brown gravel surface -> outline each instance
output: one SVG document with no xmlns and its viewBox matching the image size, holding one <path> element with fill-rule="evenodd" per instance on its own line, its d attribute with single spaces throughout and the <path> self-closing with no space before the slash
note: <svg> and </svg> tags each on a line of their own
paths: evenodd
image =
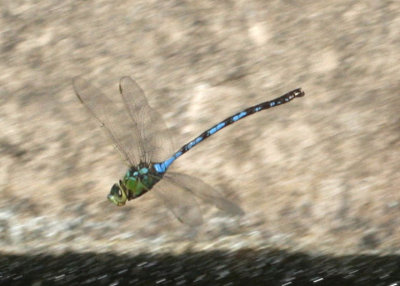
<svg viewBox="0 0 400 286">
<path fill-rule="evenodd" d="M 41 252 L 58 253 L 66 251 L 182 253 L 187 250 L 261 248 L 267 247 L 312 253 L 346 254 L 365 253 L 397 253 L 400 246 L 400 83 L 400 3 L 396 1 L 177 1 L 118 1 L 1 1 L 0 23 L 0 248 L 2 252 L 23 253 Z M 238 203 L 247 213 L 241 218 L 229 218 L 212 208 L 205 208 L 205 224 L 198 229 L 191 229 L 179 223 L 151 192 L 121 208 L 112 205 L 105 199 L 110 187 L 123 173 L 124 167 L 117 153 L 75 97 L 72 87 L 72 77 L 83 75 L 108 94 L 116 94 L 119 76 L 128 75 L 134 77 L 146 92 L 150 104 L 160 112 L 175 136 L 173 140 L 177 148 L 215 123 L 244 108 L 278 96 L 294 88 L 302 87 L 307 95 L 289 104 L 251 116 L 219 133 L 186 154 L 174 164 L 174 170 L 196 176 L 225 190 L 225 195 Z"/>
</svg>

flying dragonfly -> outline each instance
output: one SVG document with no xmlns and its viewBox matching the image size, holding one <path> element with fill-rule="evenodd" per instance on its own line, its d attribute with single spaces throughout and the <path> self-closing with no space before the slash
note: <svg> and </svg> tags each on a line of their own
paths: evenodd
<svg viewBox="0 0 400 286">
<path fill-rule="evenodd" d="M 128 165 L 128 169 L 123 178 L 113 185 L 107 199 L 118 206 L 124 206 L 128 200 L 135 199 L 152 190 L 162 199 L 167 207 L 179 221 L 192 226 L 196 226 L 202 223 L 202 215 L 196 198 L 213 205 L 231 215 L 243 215 L 242 209 L 234 203 L 222 196 L 216 189 L 199 178 L 194 177 L 181 173 L 169 172 L 168 169 L 174 161 L 197 145 L 224 128 L 254 113 L 287 103 L 296 98 L 306 95 L 299 87 L 275 99 L 249 107 L 227 118 L 208 129 L 173 153 L 171 136 L 171 132 L 166 126 L 158 112 L 150 107 L 144 93 L 137 83 L 131 77 L 122 77 L 119 84 L 120 97 L 117 101 L 124 106 L 122 108 L 97 88 L 78 76 L 73 81 L 74 90 L 79 100 L 97 120 L 101 125 Z"/>
</svg>

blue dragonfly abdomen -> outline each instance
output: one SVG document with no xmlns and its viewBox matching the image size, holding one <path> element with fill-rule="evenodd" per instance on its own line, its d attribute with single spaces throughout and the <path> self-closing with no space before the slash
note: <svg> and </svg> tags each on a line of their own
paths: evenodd
<svg viewBox="0 0 400 286">
<path fill-rule="evenodd" d="M 306 94 L 299 88 L 287 93 L 275 99 L 261 103 L 245 109 L 229 117 L 218 123 L 202 133 L 198 136 L 183 146 L 169 158 L 163 162 L 154 165 L 154 167 L 159 173 L 164 173 L 173 162 L 182 155 L 208 138 L 224 128 L 248 116 L 258 112 L 264 110 L 281 105 L 290 101 L 297 97 L 301 97 Z"/>
</svg>

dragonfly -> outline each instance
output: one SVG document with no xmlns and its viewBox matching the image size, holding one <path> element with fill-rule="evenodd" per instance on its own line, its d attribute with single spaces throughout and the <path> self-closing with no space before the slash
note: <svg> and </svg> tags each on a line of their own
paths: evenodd
<svg viewBox="0 0 400 286">
<path fill-rule="evenodd" d="M 300 88 L 295 89 L 277 98 L 247 108 L 219 122 L 190 141 L 175 152 L 173 152 L 171 136 L 172 132 L 167 127 L 159 113 L 150 106 L 143 91 L 137 83 L 130 77 L 125 76 L 120 79 L 117 98 L 107 96 L 100 90 L 79 76 L 73 80 L 74 91 L 80 101 L 97 121 L 113 143 L 128 166 L 128 169 L 122 179 L 113 185 L 107 197 L 109 201 L 118 206 L 124 206 L 127 201 L 138 198 L 151 190 L 159 196 L 167 207 L 180 222 L 193 226 L 201 225 L 203 221 L 198 200 L 213 205 L 230 215 L 244 215 L 243 211 L 238 205 L 224 197 L 219 191 L 199 178 L 190 176 L 186 174 L 168 171 L 169 167 L 184 154 L 224 128 L 246 117 L 258 112 L 287 103 L 294 99 L 305 95 L 304 91 Z"/>
</svg>

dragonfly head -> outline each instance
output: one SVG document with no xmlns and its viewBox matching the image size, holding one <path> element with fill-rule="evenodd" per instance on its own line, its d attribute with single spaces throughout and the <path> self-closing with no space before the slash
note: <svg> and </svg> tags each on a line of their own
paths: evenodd
<svg viewBox="0 0 400 286">
<path fill-rule="evenodd" d="M 127 198 L 126 192 L 124 189 L 122 185 L 122 183 L 120 180 L 120 184 L 114 184 L 111 189 L 109 195 L 107 196 L 108 200 L 118 206 L 122 206 L 126 204 Z"/>
</svg>

